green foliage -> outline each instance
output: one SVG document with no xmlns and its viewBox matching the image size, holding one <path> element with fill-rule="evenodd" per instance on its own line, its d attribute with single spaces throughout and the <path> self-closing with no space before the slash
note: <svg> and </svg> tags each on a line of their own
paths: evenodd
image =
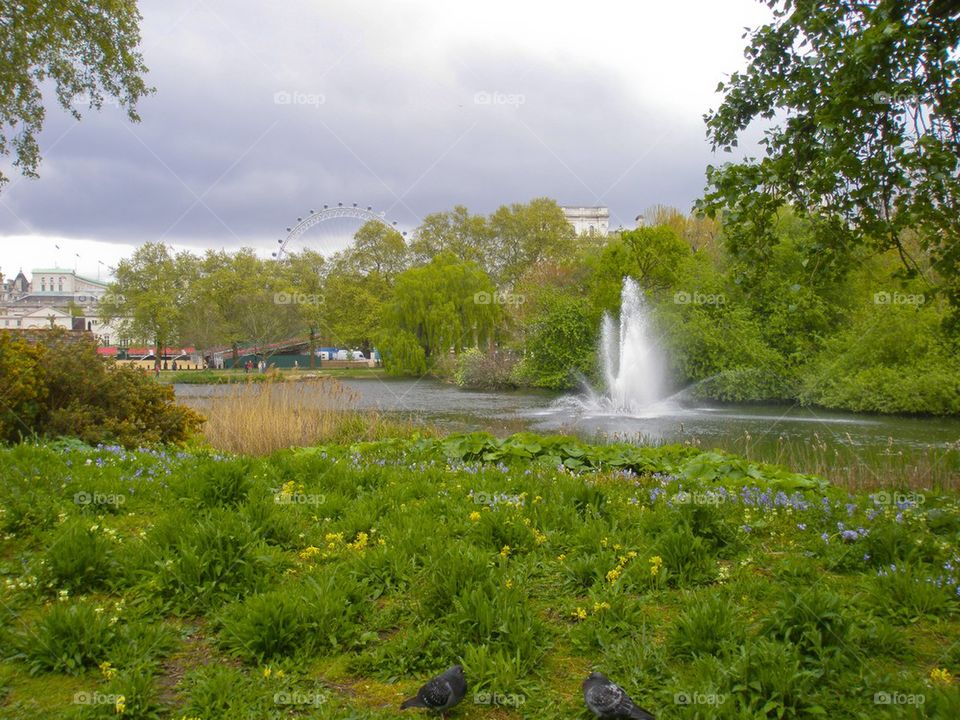
<svg viewBox="0 0 960 720">
<path fill-rule="evenodd" d="M 513 371 L 516 364 L 516 359 L 512 354 L 502 351 L 484 352 L 478 348 L 469 348 L 457 357 L 457 361 L 454 379 L 458 386 L 469 388 L 476 388 L 489 390 L 516 387 Z"/>
<path fill-rule="evenodd" d="M 45 562 L 42 573 L 52 590 L 65 590 L 75 593 L 84 593 L 104 586 L 111 578 L 117 565 L 114 555 L 114 542 L 107 538 L 98 526 L 90 527 L 89 522 L 80 519 L 70 521 L 59 528 L 54 535 L 44 558 Z"/>
<path fill-rule="evenodd" d="M 10 442 L 36 435 L 51 436 L 72 436 L 90 444 L 115 442 L 130 447 L 162 442 L 182 442 L 196 432 L 203 420 L 194 411 L 175 403 L 172 388 L 161 386 L 137 370 L 118 366 L 98 356 L 93 338 L 73 337 L 63 332 L 49 331 L 36 343 L 4 333 L 0 337 L 0 389 L 6 399 L 0 414 L 0 439 Z"/>
<path fill-rule="evenodd" d="M 597 341 L 595 315 L 583 302 L 581 298 L 559 292 L 544 291 L 536 300 L 525 340 L 525 356 L 517 374 L 536 387 L 559 389 L 572 387 L 578 378 L 592 374 L 595 369 L 595 349 Z"/>
<path fill-rule="evenodd" d="M 774 219 L 779 206 L 789 203 L 813 217 L 816 243 L 810 246 L 809 261 L 824 269 L 841 269 L 849 264 L 854 248 L 868 246 L 897 250 L 910 273 L 922 270 L 907 246 L 910 232 L 931 255 L 943 285 L 956 301 L 960 254 L 950 238 L 956 237 L 960 180 L 957 149 L 960 106 L 957 101 L 959 71 L 954 56 L 960 36 L 953 5 L 926 0 L 862 5 L 833 1 L 811 7 L 788 0 L 770 4 L 775 10 L 773 21 L 750 32 L 746 55 L 749 62 L 746 72 L 736 72 L 717 88 L 725 94 L 720 109 L 707 115 L 707 132 L 715 147 L 731 150 L 740 134 L 757 118 L 786 118 L 765 133 L 765 158 L 708 169 L 709 190 L 705 205 L 713 210 L 723 210 L 727 236 L 736 254 L 759 266 L 768 261 L 774 238 Z"/>
<path fill-rule="evenodd" d="M 25 720 L 42 712 L 17 701 L 43 683 L 57 712 L 77 688 L 124 696 L 125 714 L 137 717 L 386 717 L 430 676 L 456 662 L 464 664 L 472 693 L 490 693 L 492 704 L 523 703 L 520 708 L 462 707 L 464 718 L 499 713 L 560 720 L 584 713 L 578 688 L 589 667 L 603 669 L 657 716 L 743 718 L 885 716 L 873 695 L 884 692 L 923 693 L 927 715 L 951 717 L 958 689 L 933 668 L 956 672 L 960 597 L 956 594 L 960 511 L 955 492 L 943 491 L 902 507 L 730 455 L 685 447 L 595 446 L 568 438 L 524 434 L 502 439 L 479 433 L 438 439 L 405 438 L 288 450 L 263 458 L 211 458 L 207 452 L 27 445 L 0 449 L 1 492 L 36 484 L 56 518 L 49 528 L 17 531 L 5 540 L 0 630 L 5 715 Z M 42 569 L 69 535 L 96 525 L 118 564 L 80 600 L 49 586 Z M 71 499 L 76 487 L 127 493 L 122 514 L 76 505 Z M 272 498 L 291 481 L 310 503 L 275 503 Z M 117 716 L 113 703 L 74 708 L 79 717 Z"/>
<path fill-rule="evenodd" d="M 104 661 L 115 636 L 115 632 L 107 617 L 97 612 L 94 603 L 87 601 L 74 602 L 58 602 L 48 606 L 36 621 L 21 631 L 15 638 L 15 644 L 20 656 L 24 658 L 32 674 L 43 672 L 60 672 L 79 675 L 86 668 L 95 666 Z"/>
<path fill-rule="evenodd" d="M 805 402 L 862 412 L 960 414 L 960 363 L 940 332 L 942 316 L 934 304 L 906 304 L 872 303 L 861 308 L 850 326 L 828 340 L 804 380 L 801 397 Z M 911 297 L 924 297 L 917 293 L 897 293 Z"/>
<path fill-rule="evenodd" d="M 87 102 L 90 108 L 100 110 L 106 97 L 116 98 L 131 121 L 139 121 L 136 106 L 139 100 L 153 91 L 142 80 L 147 71 L 140 52 L 139 11 L 135 3 L 118 3 L 105 0 L 70 0 L 55 5 L 3 4 L 4 21 L 0 26 L 0 45 L 5 49 L 4 80 L 5 91 L 0 102 L 0 155 L 15 154 L 14 164 L 27 176 L 36 177 L 40 158 L 38 139 L 46 114 L 43 86 L 52 80 L 60 106 L 78 120 L 81 116 L 75 101 Z M 0 187 L 9 179 L 0 172 Z"/>
<path fill-rule="evenodd" d="M 719 594 L 704 596 L 694 596 L 670 629 L 669 646 L 676 657 L 694 657 L 702 654 L 719 655 L 738 645 L 743 638 L 744 628 L 742 621 L 737 615 L 730 599 Z"/>
<path fill-rule="evenodd" d="M 449 252 L 436 257 L 427 265 L 409 269 L 397 276 L 393 297 L 383 322 L 384 344 L 397 356 L 398 361 L 384 355 L 388 368 L 399 363 L 399 357 L 411 364 L 415 359 L 408 347 L 412 335 L 427 358 L 433 357 L 486 343 L 491 336 L 500 311 L 494 300 L 495 288 L 485 273 L 471 261 L 459 261 Z"/>
</svg>

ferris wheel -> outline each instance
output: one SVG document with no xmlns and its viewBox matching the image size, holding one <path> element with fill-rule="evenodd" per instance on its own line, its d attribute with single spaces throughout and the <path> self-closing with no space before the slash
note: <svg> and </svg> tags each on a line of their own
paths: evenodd
<svg viewBox="0 0 960 720">
<path fill-rule="evenodd" d="M 389 228 L 397 229 L 397 221 L 388 222 L 385 212 L 375 212 L 371 206 L 362 207 L 355 203 L 349 205 L 339 202 L 334 206 L 323 205 L 321 210 L 310 210 L 306 216 L 298 217 L 296 224 L 286 228 L 286 236 L 277 240 L 278 248 L 271 256 L 282 259 L 285 254 L 311 249 L 327 256 L 344 249 L 352 243 L 356 232 L 366 223 L 371 221 L 378 222 Z M 406 236 L 406 231 L 402 231 L 402 235 Z"/>
</svg>

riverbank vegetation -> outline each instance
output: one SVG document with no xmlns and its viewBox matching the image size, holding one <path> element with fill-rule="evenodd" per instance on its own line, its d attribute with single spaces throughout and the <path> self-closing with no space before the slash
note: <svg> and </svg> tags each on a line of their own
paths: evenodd
<svg viewBox="0 0 960 720">
<path fill-rule="evenodd" d="M 934 414 L 960 414 L 960 349 L 950 302 L 938 291 L 937 270 L 922 246 L 903 240 L 923 274 L 905 278 L 896 251 L 864 247 L 851 249 L 844 266 L 826 268 L 818 258 L 821 229 L 811 220 L 784 206 L 770 229 L 774 240 L 768 257 L 759 265 L 740 253 L 724 222 L 658 207 L 647 214 L 647 226 L 602 237 L 573 237 L 571 228 L 556 221 L 563 214 L 553 201 L 540 200 L 484 218 L 460 208 L 428 217 L 410 242 L 386 226 L 364 226 L 354 245 L 329 259 L 308 251 L 276 261 L 257 258 L 252 251 L 158 258 L 166 248 L 140 248 L 113 289 L 125 304 L 106 306 L 116 317 L 133 317 L 135 299 L 123 279 L 167 269 L 179 279 L 179 290 L 150 293 L 145 308 L 168 303 L 167 311 L 141 324 L 139 332 L 208 348 L 242 340 L 261 348 L 313 331 L 327 343 L 380 351 L 387 374 L 434 375 L 477 388 L 536 387 L 565 390 L 586 379 L 598 384 L 597 349 L 601 316 L 618 313 L 622 279 L 633 276 L 644 290 L 675 390 L 686 388 L 696 397 L 728 401 L 792 402 L 863 412 Z M 510 261 L 501 251 L 485 255 L 478 248 L 501 247 L 525 237 L 523 260 Z"/>
<path fill-rule="evenodd" d="M 637 701 L 665 718 L 919 717 L 950 718 L 960 715 L 958 593 L 960 510 L 956 494 L 894 487 L 874 494 L 850 494 L 813 477 L 690 447 L 593 446 L 569 439 L 522 435 L 502 440 L 473 434 L 439 439 L 388 440 L 287 450 L 262 458 L 180 449 L 131 450 L 74 443 L 0 448 L 0 528 L 4 538 L 0 569 L 0 705 L 4 717 L 22 720 L 65 718 L 385 718 L 429 676 L 457 661 L 465 666 L 470 692 L 456 714 L 463 718 L 585 718 L 579 682 L 596 668 L 622 683 Z"/>
</svg>

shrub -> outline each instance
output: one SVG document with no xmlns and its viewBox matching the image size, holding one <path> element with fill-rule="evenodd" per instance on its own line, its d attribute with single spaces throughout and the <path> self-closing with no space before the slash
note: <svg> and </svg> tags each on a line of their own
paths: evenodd
<svg viewBox="0 0 960 720">
<path fill-rule="evenodd" d="M 743 634 L 742 624 L 734 611 L 733 606 L 725 596 L 718 594 L 697 598 L 689 602 L 670 630 L 668 643 L 672 653 L 678 657 L 693 657 L 701 654 L 718 655 L 738 644 L 742 640 Z"/>
<path fill-rule="evenodd" d="M 266 584 L 270 576 L 269 558 L 258 552 L 257 538 L 251 529 L 237 514 L 226 511 L 211 512 L 183 530 L 173 545 L 159 550 L 159 557 L 155 563 L 157 570 L 154 580 L 161 594 L 172 608 L 182 613 L 201 611 L 214 606 L 225 599 L 255 592 Z"/>
<path fill-rule="evenodd" d="M 113 551 L 113 542 L 105 537 L 98 526 L 77 520 L 66 523 L 57 531 L 45 553 L 44 575 L 54 591 L 64 589 L 76 593 L 83 593 L 102 587 L 110 580 L 117 566 Z"/>
<path fill-rule="evenodd" d="M 268 660 L 278 656 L 290 656 L 308 643 L 308 630 L 301 601 L 288 591 L 284 590 L 253 596 L 228 610 L 224 615 L 222 633 L 223 643 L 232 653 L 250 661 L 255 660 L 259 661 Z"/>
<path fill-rule="evenodd" d="M 0 441 L 15 442 L 36 435 L 51 437 L 72 436 L 90 444 L 116 443 L 130 448 L 152 443 L 180 443 L 199 429 L 203 419 L 193 411 L 176 404 L 172 388 L 155 383 L 149 376 L 135 369 L 119 366 L 97 354 L 93 337 L 51 330 L 42 333 L 36 342 L 7 333 L 0 333 L 0 393 L 5 399 L 0 415 Z"/>
<path fill-rule="evenodd" d="M 879 614 L 892 618 L 900 622 L 909 622 L 925 616 L 937 616 L 945 613 L 952 607 L 952 601 L 949 586 L 944 586 L 936 581 L 936 572 L 925 571 L 921 566 L 902 566 L 892 565 L 880 570 L 878 575 L 869 583 L 870 602 Z"/>
<path fill-rule="evenodd" d="M 79 674 L 86 668 L 96 666 L 105 659 L 114 636 L 114 631 L 107 618 L 97 612 L 93 603 L 83 601 L 71 603 L 58 602 L 48 607 L 38 620 L 17 635 L 15 640 L 20 655 L 24 657 L 32 674 L 46 671 Z"/>
<path fill-rule="evenodd" d="M 486 353 L 475 347 L 466 350 L 457 357 L 454 379 L 457 385 L 461 387 L 484 389 L 500 389 L 516 387 L 513 374 L 517 359 L 513 354 L 503 350 L 496 350 Z"/>
<path fill-rule="evenodd" d="M 844 599 L 830 590 L 815 585 L 808 590 L 797 591 L 794 587 L 785 592 L 770 614 L 762 622 L 763 631 L 771 637 L 793 645 L 805 659 L 819 661 L 828 656 L 850 652 L 849 636 L 853 625 Z"/>
<path fill-rule="evenodd" d="M 657 544 L 658 552 L 663 561 L 663 565 L 667 572 L 668 582 L 673 585 L 695 584 L 712 579 L 715 575 L 715 561 L 710 556 L 705 542 L 702 538 L 695 536 L 687 525 L 683 524 L 660 537 Z"/>
</svg>

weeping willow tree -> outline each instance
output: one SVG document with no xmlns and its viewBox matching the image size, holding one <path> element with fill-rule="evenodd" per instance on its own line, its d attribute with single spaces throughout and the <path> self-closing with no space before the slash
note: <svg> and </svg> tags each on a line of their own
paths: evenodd
<svg viewBox="0 0 960 720">
<path fill-rule="evenodd" d="M 386 310 L 380 342 L 388 368 L 403 372 L 423 371 L 431 359 L 448 352 L 458 353 L 469 347 L 483 347 L 491 342 L 501 311 L 497 301 L 496 289 L 489 277 L 473 261 L 460 261 L 451 253 L 446 252 L 436 256 L 429 264 L 409 269 L 397 276 L 393 297 Z"/>
</svg>

